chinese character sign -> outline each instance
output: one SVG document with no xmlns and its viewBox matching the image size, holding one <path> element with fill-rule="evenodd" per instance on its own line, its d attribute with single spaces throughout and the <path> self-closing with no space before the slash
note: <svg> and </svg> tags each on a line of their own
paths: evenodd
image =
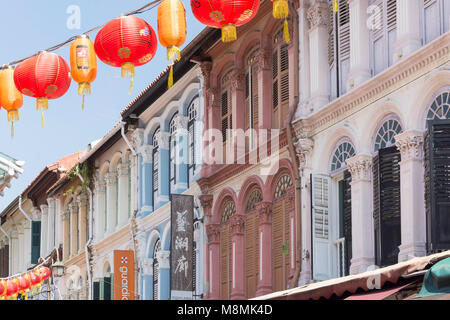
<svg viewBox="0 0 450 320">
<path fill-rule="evenodd" d="M 183 195 L 172 195 L 171 202 L 171 278 L 171 300 L 187 300 L 192 299 L 193 283 L 193 229 L 194 207 L 194 200 L 193 196 Z"/>
</svg>

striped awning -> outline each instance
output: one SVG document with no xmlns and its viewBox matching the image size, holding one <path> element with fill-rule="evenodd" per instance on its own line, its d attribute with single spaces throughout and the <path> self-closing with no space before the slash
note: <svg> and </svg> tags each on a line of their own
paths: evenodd
<svg viewBox="0 0 450 320">
<path fill-rule="evenodd" d="M 24 165 L 24 161 L 19 161 L 5 154 L 0 152 L 0 196 L 3 196 L 3 190 L 11 185 L 9 184 L 13 178 L 17 178 L 19 174 L 22 174 L 23 172 L 22 166 Z"/>
</svg>

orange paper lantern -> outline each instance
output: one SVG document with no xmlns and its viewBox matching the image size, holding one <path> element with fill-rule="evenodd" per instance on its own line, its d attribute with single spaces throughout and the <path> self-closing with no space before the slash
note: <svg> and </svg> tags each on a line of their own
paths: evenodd
<svg viewBox="0 0 450 320">
<path fill-rule="evenodd" d="M 84 106 L 85 95 L 91 94 L 91 83 L 96 79 L 97 73 L 97 59 L 93 43 L 87 35 L 76 36 L 76 39 L 72 42 L 70 50 L 70 59 L 71 73 L 73 80 L 79 83 L 78 94 L 83 96 L 82 110 Z"/>
<path fill-rule="evenodd" d="M 68 90 L 70 86 L 71 80 L 69 67 L 63 58 L 53 53 L 42 52 L 37 55 L 30 58 L 24 61 L 17 66 L 14 73 L 14 79 L 17 89 L 24 94 L 37 99 L 37 111 L 42 110 L 42 125 L 45 126 L 44 111 L 48 109 L 48 100 L 58 98 L 64 95 Z"/>
<path fill-rule="evenodd" d="M 157 40 L 156 35 L 152 27 L 144 20 L 134 16 L 122 16 L 122 17 L 114 19 L 106 24 L 97 34 L 94 45 L 96 53 L 100 60 L 109 65 L 115 67 L 120 67 L 122 72 L 122 77 L 131 77 L 131 84 L 129 93 L 131 94 L 133 86 L 133 79 L 135 75 L 135 67 L 143 65 L 151 61 L 156 53 L 157 47 Z"/>
<path fill-rule="evenodd" d="M 14 121 L 19 121 L 19 110 L 23 104 L 23 96 L 17 89 L 14 82 L 14 67 L 9 67 L 1 71 L 0 72 L 0 104 L 7 112 L 8 121 L 11 122 L 11 136 L 14 136 Z"/>
<path fill-rule="evenodd" d="M 222 42 L 230 42 L 237 39 L 237 34 L 236 27 L 244 25 L 254 18 L 258 11 L 260 4 L 260 0 L 191 0 L 191 7 L 194 15 L 201 23 L 214 28 L 220 28 L 222 31 Z"/>
<path fill-rule="evenodd" d="M 186 14 L 184 4 L 179 0 L 163 0 L 158 7 L 158 35 L 160 43 L 167 49 L 167 58 L 171 63 L 171 68 L 170 70 L 168 87 L 171 88 L 173 84 L 173 65 L 175 61 L 179 61 L 181 57 L 180 48 L 186 41 Z"/>
</svg>

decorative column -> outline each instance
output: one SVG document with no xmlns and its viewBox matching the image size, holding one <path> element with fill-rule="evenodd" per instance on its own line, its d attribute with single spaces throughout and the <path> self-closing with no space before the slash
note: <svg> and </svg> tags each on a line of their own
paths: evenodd
<svg viewBox="0 0 450 320">
<path fill-rule="evenodd" d="M 153 259 L 151 258 L 144 258 L 140 260 L 141 264 L 141 273 L 143 280 L 143 289 L 141 295 L 144 301 L 145 300 L 153 300 Z"/>
<path fill-rule="evenodd" d="M 371 72 L 369 48 L 369 29 L 367 26 L 367 20 L 368 18 L 367 13 L 369 0 L 348 0 L 350 12 L 350 71 L 348 83 L 348 87 L 350 90 L 357 87 L 371 78 Z"/>
<path fill-rule="evenodd" d="M 157 257 L 159 264 L 159 282 L 160 300 L 169 300 L 170 296 L 170 251 L 166 251 L 162 250 L 157 253 Z"/>
<path fill-rule="evenodd" d="M 394 55 L 393 59 L 394 63 L 407 57 L 422 47 L 421 34 L 421 26 L 420 19 L 422 5 L 420 4 L 421 0 L 397 0 L 397 41 L 395 44 Z M 436 23 L 440 23 L 437 20 Z"/>
<path fill-rule="evenodd" d="M 18 233 L 18 252 L 17 250 L 18 258 L 18 271 L 21 272 L 25 270 L 26 270 L 26 268 L 24 264 L 24 249 L 25 245 L 24 240 L 24 231 L 22 227 L 22 224 L 21 223 L 17 225 Z"/>
<path fill-rule="evenodd" d="M 351 259 L 350 274 L 359 274 L 367 271 L 368 267 L 373 266 L 375 262 L 374 247 L 373 205 L 371 174 L 372 174 L 372 156 L 364 154 L 360 154 L 346 161 L 348 167 L 352 177 L 351 187 L 352 207 L 352 252 L 353 258 Z"/>
<path fill-rule="evenodd" d="M 272 54 L 271 49 L 267 48 L 259 48 L 256 54 L 256 61 L 255 65 L 258 79 L 258 124 L 259 129 L 272 129 L 273 106 L 272 97 L 273 93 L 272 90 L 267 90 L 267 84 L 272 82 L 272 71 L 271 64 Z"/>
<path fill-rule="evenodd" d="M 316 2 L 307 12 L 308 20 L 310 25 L 309 34 L 310 58 L 310 79 L 311 101 L 311 108 L 315 111 L 328 104 L 329 100 L 329 84 L 328 41 L 328 31 L 327 27 L 328 19 L 328 4 L 325 2 Z"/>
<path fill-rule="evenodd" d="M 206 295 L 206 299 L 211 300 L 220 300 L 220 224 L 207 224 L 206 229 L 208 240 L 207 248 L 208 252 L 206 256 L 208 268 L 206 272 L 209 276 L 209 282 L 208 291 Z"/>
<path fill-rule="evenodd" d="M 424 192 L 424 176 L 423 153 L 424 135 L 422 131 L 410 130 L 395 137 L 396 144 L 401 153 L 400 171 L 401 183 L 400 181 L 401 195 L 401 243 L 399 257 L 399 262 L 407 261 L 414 257 L 426 256 L 426 220 Z"/>
<path fill-rule="evenodd" d="M 78 224 L 79 234 L 78 249 L 78 253 L 82 253 L 85 249 L 86 242 L 88 230 L 87 216 L 88 208 L 88 199 L 86 195 L 87 194 L 80 194 L 82 195 L 78 196 L 77 201 L 79 208 Z"/>
<path fill-rule="evenodd" d="M 209 237 L 207 233 L 207 238 L 203 247 L 204 267 L 205 272 L 203 272 L 203 280 L 206 285 L 208 289 L 204 298 L 208 299 L 211 291 L 211 285 L 210 270 L 210 262 L 209 258 L 210 254 L 210 249 L 208 241 Z M 202 225 L 206 229 L 206 225 L 211 222 L 211 217 L 212 215 L 211 208 L 212 210 L 213 196 L 211 195 L 204 194 L 199 196 L 200 204 L 203 209 L 204 217 L 204 221 Z"/>
<path fill-rule="evenodd" d="M 11 239 L 11 243 L 12 247 L 10 252 L 11 252 L 9 259 L 11 260 L 10 265 L 11 267 L 9 271 L 9 275 L 13 275 L 19 273 L 19 235 L 17 231 L 13 230 L 10 235 Z"/>
<path fill-rule="evenodd" d="M 313 140 L 309 139 L 300 139 L 294 144 L 299 162 L 299 168 L 301 188 L 301 228 L 302 244 L 301 271 L 298 285 L 301 286 L 310 283 L 312 277 L 310 256 L 312 251 L 311 234 L 311 223 L 312 225 L 311 216 L 311 185 L 312 163 L 312 155 L 314 144 Z"/>
<path fill-rule="evenodd" d="M 141 206 L 140 211 L 143 216 L 145 216 L 152 212 L 154 208 L 153 199 L 153 146 L 149 145 L 143 145 L 139 150 L 142 165 L 141 184 L 142 188 L 141 197 Z"/>
<path fill-rule="evenodd" d="M 62 207 L 61 200 L 57 199 L 55 201 L 55 247 L 59 247 L 62 246 L 63 242 L 63 219 L 62 221 L 63 210 L 60 208 Z"/>
<path fill-rule="evenodd" d="M 159 150 L 159 177 L 158 182 L 159 184 L 158 189 L 158 193 L 157 202 L 155 198 L 154 210 L 162 206 L 169 201 L 170 189 L 169 181 L 170 173 L 169 168 L 170 156 L 169 152 L 170 146 L 169 147 L 170 136 L 169 132 L 160 131 L 156 136 L 158 142 Z"/>
<path fill-rule="evenodd" d="M 175 193 L 180 194 L 187 190 L 188 186 L 188 167 L 189 157 L 188 134 L 188 117 L 180 115 L 176 119 L 176 126 L 177 130 L 176 134 L 177 148 L 175 157 L 176 165 L 177 165 L 175 178 L 176 180 L 175 189 Z"/>
<path fill-rule="evenodd" d="M 25 268 L 26 268 L 31 265 L 31 224 L 32 223 L 27 220 L 26 220 L 22 222 L 22 227 L 24 231 L 24 255 L 25 259 L 24 260 L 24 264 Z"/>
<path fill-rule="evenodd" d="M 129 215 L 129 173 L 130 175 L 129 168 L 128 157 L 126 156 L 122 158 L 122 163 L 118 167 L 118 197 L 119 195 L 118 204 L 118 219 L 117 228 L 121 228 L 127 224 Z"/>
<path fill-rule="evenodd" d="M 46 257 L 47 255 L 47 240 L 48 230 L 47 232 L 48 224 L 48 205 L 44 204 L 40 206 L 41 212 L 41 239 L 40 256 L 42 257 Z"/>
<path fill-rule="evenodd" d="M 232 285 L 230 297 L 231 300 L 245 300 L 245 255 L 244 227 L 245 219 L 243 215 L 239 214 L 235 214 L 230 218 L 230 222 L 232 234 L 232 246 L 231 250 L 232 260 Z"/>
<path fill-rule="evenodd" d="M 259 275 L 257 287 L 256 296 L 262 296 L 273 292 L 273 288 L 272 284 L 273 280 L 272 259 L 273 252 L 272 251 L 272 202 L 263 201 L 256 204 L 256 208 L 258 215 L 259 225 L 258 229 L 259 233 L 258 237 L 259 241 L 259 264 L 258 262 L 259 270 Z"/>
<path fill-rule="evenodd" d="M 227 129 L 234 129 L 232 130 L 240 129 L 245 132 L 245 72 L 240 69 L 235 69 L 232 74 L 231 79 L 231 88 L 232 116 L 232 127 Z M 225 153 L 226 157 L 226 163 L 236 162 L 238 157 L 245 155 L 245 140 L 240 143 L 237 137 L 233 136 L 233 139 L 227 139 L 227 142 L 235 142 L 230 147 L 233 149 L 229 149 L 229 143 L 227 145 Z M 242 161 L 246 159 L 240 159 Z"/>
<path fill-rule="evenodd" d="M 95 223 L 94 221 L 95 227 L 95 234 L 96 242 L 98 242 L 103 238 L 105 230 L 106 220 L 105 222 L 106 200 L 106 190 L 105 181 L 98 177 L 97 177 L 95 181 Z"/>
<path fill-rule="evenodd" d="M 47 199 L 48 207 L 48 217 L 47 238 L 47 248 L 50 252 L 56 247 L 55 242 L 56 221 L 55 216 L 56 218 L 56 202 L 55 198 L 49 198 Z"/>
<path fill-rule="evenodd" d="M 76 201 L 74 201 L 69 205 L 70 217 L 70 257 L 72 257 L 78 254 L 78 239 L 79 235 L 78 228 L 78 218 L 79 214 L 78 209 L 78 205 Z"/>
<path fill-rule="evenodd" d="M 106 175 L 106 214 L 106 225 L 107 227 L 106 234 L 107 237 L 115 231 L 115 227 L 117 223 L 116 219 L 117 205 L 117 201 L 116 197 L 117 193 L 117 176 L 116 172 L 108 172 Z"/>
<path fill-rule="evenodd" d="M 70 210 L 66 209 L 63 214 L 63 254 L 64 260 L 67 260 L 70 256 L 70 227 L 69 223 L 70 215 Z"/>
<path fill-rule="evenodd" d="M 289 202 L 289 227 L 290 241 L 288 244 L 289 248 L 288 253 L 289 251 L 289 260 L 290 270 L 288 278 L 289 280 L 289 288 L 297 287 L 297 283 L 294 284 L 292 283 L 295 272 L 296 264 L 296 258 L 297 254 L 296 245 L 297 238 L 296 233 L 296 209 L 295 211 L 296 203 L 296 187 L 291 187 L 287 192 L 287 198 Z"/>
<path fill-rule="evenodd" d="M 309 5 L 307 1 L 299 1 L 299 7 L 297 10 L 299 18 L 299 83 L 300 105 L 298 109 L 299 114 L 297 114 L 297 117 L 307 116 L 310 112 L 309 106 L 311 89 L 310 86 L 310 78 L 311 74 L 310 67 L 310 48 L 309 29 L 308 14 Z"/>
</svg>

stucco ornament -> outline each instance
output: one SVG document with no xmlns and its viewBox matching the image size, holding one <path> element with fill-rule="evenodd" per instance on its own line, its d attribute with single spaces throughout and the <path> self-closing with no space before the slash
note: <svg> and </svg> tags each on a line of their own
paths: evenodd
<svg viewBox="0 0 450 320">
<path fill-rule="evenodd" d="M 402 161 L 412 160 L 410 159 L 421 160 L 423 157 L 423 152 L 424 136 L 423 132 L 419 131 L 410 130 L 396 136 L 395 139 L 397 148 L 400 150 L 401 154 Z"/>
<path fill-rule="evenodd" d="M 351 174 L 353 182 L 362 181 L 370 181 L 371 177 L 372 169 L 372 164 L 373 160 L 370 155 L 361 154 L 347 160 L 346 163 Z"/>
</svg>

